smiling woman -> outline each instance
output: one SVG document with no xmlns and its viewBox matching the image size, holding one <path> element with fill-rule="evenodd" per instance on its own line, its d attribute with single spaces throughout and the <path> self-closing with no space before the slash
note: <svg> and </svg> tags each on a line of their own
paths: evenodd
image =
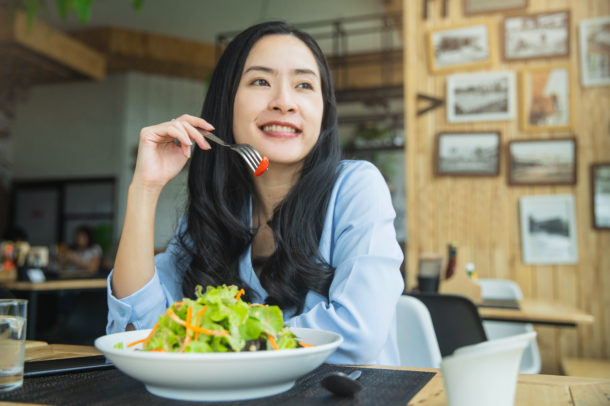
<svg viewBox="0 0 610 406">
<path fill-rule="evenodd" d="M 399 268 L 404 256 L 396 240 L 393 222 L 395 215 L 387 185 L 377 168 L 367 162 L 340 160 L 335 99 L 328 65 L 320 48 L 309 35 L 285 23 L 271 22 L 250 27 L 234 38 L 221 57 L 210 82 L 201 117 L 185 116 L 142 129 L 136 167 L 129 191 L 125 221 L 108 292 L 109 313 L 108 332 L 122 331 L 131 325 L 137 329 L 150 328 L 170 304 L 185 297 L 194 298 L 196 286 L 235 285 L 245 290 L 245 300 L 281 307 L 286 325 L 332 331 L 342 334 L 344 341 L 328 362 L 342 363 L 398 365 L 395 307 L 404 285 Z M 189 205 L 167 250 L 153 258 L 153 243 L 155 207 L 162 189 L 189 161 Z M 269 159 L 269 170 L 262 177 L 254 177 L 239 156 L 223 148 L 211 148 L 198 130 L 210 131 L 227 143 L 249 143 Z"/>
</svg>

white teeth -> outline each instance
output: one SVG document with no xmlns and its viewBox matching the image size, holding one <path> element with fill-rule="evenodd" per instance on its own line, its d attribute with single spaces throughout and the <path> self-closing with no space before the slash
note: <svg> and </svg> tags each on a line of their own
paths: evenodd
<svg viewBox="0 0 610 406">
<path fill-rule="evenodd" d="M 262 130 L 268 132 L 291 132 L 296 133 L 297 131 L 295 128 L 287 126 L 273 125 L 262 126 Z"/>
</svg>

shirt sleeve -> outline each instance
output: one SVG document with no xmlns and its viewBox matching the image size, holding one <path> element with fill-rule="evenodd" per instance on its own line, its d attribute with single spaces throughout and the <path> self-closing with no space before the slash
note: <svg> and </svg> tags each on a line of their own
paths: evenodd
<svg viewBox="0 0 610 406">
<path fill-rule="evenodd" d="M 181 287 L 182 278 L 190 262 L 190 258 L 180 244 L 178 235 L 185 229 L 185 220 L 181 219 L 177 231 L 164 252 L 155 256 L 155 270 L 152 278 L 139 290 L 124 298 L 118 299 L 113 295 L 112 282 L 113 271 L 109 274 L 107 283 L 108 321 L 106 329 L 107 334 L 125 331 L 126 326 L 131 323 L 137 329 L 143 329 L 152 328 L 160 316 L 170 305 L 183 297 Z"/>
<path fill-rule="evenodd" d="M 400 270 L 403 254 L 397 241 L 393 222 L 395 215 L 388 187 L 377 168 L 365 161 L 354 165 L 338 182 L 336 196 L 332 196 L 326 221 L 332 220 L 331 226 L 323 231 L 322 245 L 326 237 L 329 241 L 329 254 L 331 265 L 335 267 L 335 273 L 329 292 L 329 300 L 321 300 L 319 295 L 310 291 L 309 295 L 318 296 L 317 303 L 307 311 L 289 320 L 291 326 L 312 328 L 333 331 L 342 334 L 344 341 L 327 362 L 351 364 L 374 364 L 384 347 L 390 341 L 388 337 L 395 327 L 395 311 L 398 299 L 404 289 L 404 283 Z"/>
</svg>

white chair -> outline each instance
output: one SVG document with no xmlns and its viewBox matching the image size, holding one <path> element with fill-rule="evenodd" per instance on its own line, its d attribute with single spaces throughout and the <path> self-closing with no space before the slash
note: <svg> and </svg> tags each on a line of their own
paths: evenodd
<svg viewBox="0 0 610 406">
<path fill-rule="evenodd" d="M 399 300 L 397 306 L 397 335 L 401 366 L 417 367 L 424 368 L 439 368 L 442 360 L 441 354 L 435 333 L 430 314 L 426 306 L 419 300 L 411 296 L 402 295 Z"/>
<path fill-rule="evenodd" d="M 535 339 L 536 333 L 531 332 L 495 340 L 491 340 L 459 348 L 453 354 L 443 358 L 441 368 L 449 404 L 453 406 L 513 406 L 520 361 L 525 348 Z"/>
<path fill-rule="evenodd" d="M 481 295 L 483 299 L 514 300 L 521 300 L 523 297 L 520 287 L 514 281 L 501 279 L 479 279 L 478 281 L 481 287 Z M 496 321 L 484 321 L 483 325 L 489 340 L 493 340 L 505 337 L 508 337 L 534 331 L 532 324 L 528 323 L 502 322 Z M 525 350 L 520 365 L 520 372 L 526 374 L 536 374 L 540 373 L 541 365 L 541 360 L 537 342 L 534 338 Z"/>
</svg>

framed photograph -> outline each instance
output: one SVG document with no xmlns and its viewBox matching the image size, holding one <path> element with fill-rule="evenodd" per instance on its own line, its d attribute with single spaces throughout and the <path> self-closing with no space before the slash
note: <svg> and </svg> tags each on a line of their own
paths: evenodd
<svg viewBox="0 0 610 406">
<path fill-rule="evenodd" d="M 482 22 L 477 24 L 463 25 L 434 30 L 429 33 L 429 63 L 431 72 L 437 72 L 453 70 L 461 68 L 490 65 L 492 58 L 492 53 L 493 47 L 490 47 L 490 35 L 492 31 L 490 22 Z"/>
<path fill-rule="evenodd" d="M 593 227 L 596 229 L 610 229 L 610 162 L 603 163 L 591 164 L 591 187 L 592 197 L 591 195 L 592 209 Z"/>
<path fill-rule="evenodd" d="M 510 16 L 505 18 L 502 25 L 502 40 L 503 58 L 507 61 L 520 60 L 536 58 L 569 57 L 570 29 L 570 15 L 568 10 L 549 12 L 527 15 Z"/>
<path fill-rule="evenodd" d="M 435 172 L 437 176 L 495 176 L 499 174 L 500 139 L 500 132 L 447 132 L 437 134 L 435 168 Z"/>
<path fill-rule="evenodd" d="M 550 139 L 511 141 L 508 144 L 508 184 L 513 185 L 537 185 L 576 184 L 577 165 L 576 138 L 563 138 L 561 139 Z"/>
<path fill-rule="evenodd" d="M 571 97 L 571 70 L 568 65 L 558 65 L 525 69 L 522 73 L 521 79 L 521 95 L 523 99 L 521 103 L 521 115 L 522 127 L 524 131 L 541 131 L 564 130 L 570 129 L 572 124 Z"/>
<path fill-rule="evenodd" d="M 598 18 L 582 20 L 579 27 L 580 51 L 580 58 L 582 81 L 583 86 L 610 85 L 610 47 L 608 39 L 610 35 L 610 16 L 606 16 Z"/>
<path fill-rule="evenodd" d="M 574 264 L 578 262 L 577 238 L 574 199 L 572 195 L 541 195 L 537 196 L 523 196 L 520 200 L 520 213 L 523 259 L 524 264 Z"/>
<path fill-rule="evenodd" d="M 515 113 L 515 77 L 513 71 L 501 71 L 499 72 L 491 72 L 468 74 L 456 74 L 448 76 L 447 81 L 447 121 L 452 123 L 459 122 L 492 121 L 510 120 L 514 118 Z"/>
<path fill-rule="evenodd" d="M 526 8 L 528 4 L 528 0 L 463 0 L 464 13 L 467 15 L 504 11 L 521 9 Z"/>
</svg>

